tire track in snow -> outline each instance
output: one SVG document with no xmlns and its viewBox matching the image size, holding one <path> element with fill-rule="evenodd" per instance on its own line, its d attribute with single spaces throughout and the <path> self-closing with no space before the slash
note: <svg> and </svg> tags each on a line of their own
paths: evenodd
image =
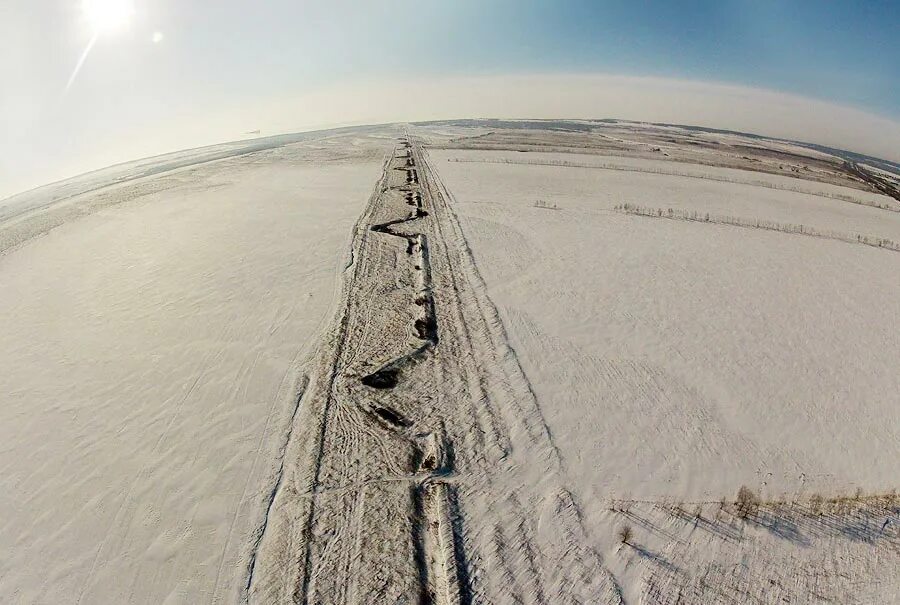
<svg viewBox="0 0 900 605">
<path fill-rule="evenodd" d="M 566 603 L 620 603 L 614 580 L 586 543 L 575 504 L 566 491 L 553 483 L 560 470 L 559 457 L 532 392 L 506 342 L 496 313 L 475 277 L 473 260 L 447 201 L 449 197 L 426 162 L 424 152 L 407 139 L 392 156 L 356 228 L 342 296 L 344 307 L 324 341 L 319 361 L 285 461 L 285 478 L 275 498 L 247 591 L 250 602 L 343 603 L 406 602 L 430 605 L 466 605 L 471 602 Z M 534 485 L 532 466 L 549 476 Z"/>
</svg>

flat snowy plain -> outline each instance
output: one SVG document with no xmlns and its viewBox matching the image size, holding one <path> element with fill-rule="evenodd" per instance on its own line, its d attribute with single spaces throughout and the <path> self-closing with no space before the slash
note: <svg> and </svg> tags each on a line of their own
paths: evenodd
<svg viewBox="0 0 900 605">
<path fill-rule="evenodd" d="M 8 230 L 21 239 L 21 224 L 34 224 L 43 236 L 25 240 L 0 256 L 0 481 L 0 601 L 7 603 L 168 603 L 234 602 L 246 578 L 249 551 L 260 528 L 301 383 L 301 365 L 315 350 L 321 325 L 330 318 L 351 230 L 376 181 L 391 143 L 363 135 L 301 143 L 184 168 L 67 199 L 56 209 L 79 217 L 59 221 L 46 210 L 19 217 Z M 45 232 L 40 226 L 62 224 Z"/>
<path fill-rule="evenodd" d="M 899 374 L 892 370 L 900 356 L 900 332 L 884 328 L 900 324 L 896 252 L 837 241 L 730 226 L 625 215 L 612 210 L 619 202 L 679 208 L 755 218 L 780 219 L 836 230 L 849 226 L 900 240 L 900 214 L 824 198 L 820 213 L 810 195 L 728 183 L 708 183 L 685 177 L 563 167 L 450 162 L 460 151 L 431 152 L 446 185 L 451 192 L 480 269 L 544 409 L 557 424 L 553 433 L 566 436 L 560 447 L 571 450 L 574 484 L 587 487 L 589 499 L 601 493 L 637 497 L 720 498 L 756 482 L 776 496 L 784 490 L 884 490 L 893 487 L 900 450 Z M 534 207 L 538 200 L 558 205 L 557 209 Z M 645 441 L 629 443 L 623 431 Z M 491 156 L 495 153 L 475 151 L 468 155 Z"/>
<path fill-rule="evenodd" d="M 113 167 L 0 201 L 0 602 L 20 603 L 426 602 L 432 605 L 479 603 L 900 603 L 900 503 L 896 494 L 900 453 L 900 252 L 854 241 L 856 236 L 900 243 L 900 201 L 879 193 L 841 157 L 784 142 L 676 127 L 612 122 L 505 122 L 488 120 L 349 129 L 226 144 Z M 737 502 L 742 486 L 754 497 Z"/>
<path fill-rule="evenodd" d="M 449 192 L 477 265 L 562 456 L 566 483 L 581 507 L 593 541 L 605 545 L 606 561 L 621 581 L 625 596 L 644 602 L 745 602 L 778 602 L 785 596 L 805 602 L 814 594 L 835 602 L 891 602 L 900 597 L 900 580 L 888 570 L 900 564 L 896 535 L 876 532 L 892 514 L 823 521 L 778 510 L 768 520 L 746 528 L 719 521 L 722 500 L 730 500 L 746 484 L 765 502 L 788 503 L 855 494 L 892 494 L 897 487 L 900 452 L 900 331 L 900 253 L 853 243 L 750 228 L 624 214 L 614 208 L 624 204 L 773 221 L 900 240 L 900 213 L 863 204 L 896 205 L 890 198 L 845 187 L 733 169 L 642 159 L 495 150 L 437 149 L 429 155 Z M 623 548 L 615 532 L 626 523 L 634 529 L 634 548 Z"/>
</svg>

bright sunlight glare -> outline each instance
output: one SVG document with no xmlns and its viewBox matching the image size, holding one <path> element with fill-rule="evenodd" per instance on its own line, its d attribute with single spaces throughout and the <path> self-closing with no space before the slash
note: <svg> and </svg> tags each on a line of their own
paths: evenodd
<svg viewBox="0 0 900 605">
<path fill-rule="evenodd" d="M 82 10 L 84 15 L 93 28 L 96 34 L 114 31 L 122 28 L 128 25 L 134 12 L 134 8 L 131 0 L 82 0 Z"/>
<path fill-rule="evenodd" d="M 66 85 L 64 96 L 68 92 L 100 35 L 106 33 L 110 33 L 125 27 L 129 24 L 134 12 L 132 0 L 83 0 L 81 5 L 83 14 L 93 30 L 93 35 L 81 55 Z"/>
</svg>

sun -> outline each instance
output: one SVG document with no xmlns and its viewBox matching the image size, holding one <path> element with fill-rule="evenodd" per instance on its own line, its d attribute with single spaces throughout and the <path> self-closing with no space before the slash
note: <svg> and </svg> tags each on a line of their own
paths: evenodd
<svg viewBox="0 0 900 605">
<path fill-rule="evenodd" d="M 82 10 L 85 17 L 94 30 L 95 34 L 112 32 L 126 27 L 130 22 L 134 12 L 134 8 L 131 0 L 82 0 Z"/>
</svg>

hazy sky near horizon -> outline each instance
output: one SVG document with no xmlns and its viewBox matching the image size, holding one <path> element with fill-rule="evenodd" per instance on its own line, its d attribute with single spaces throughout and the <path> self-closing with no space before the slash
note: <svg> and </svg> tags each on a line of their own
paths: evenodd
<svg viewBox="0 0 900 605">
<path fill-rule="evenodd" d="M 0 30 L 5 50 L 0 62 L 0 197 L 94 168 L 147 155 L 238 138 L 255 129 L 265 134 L 352 123 L 457 117 L 609 117 L 680 122 L 744 130 L 831 144 L 900 161 L 900 3 L 885 1 L 863 2 L 736 0 L 674 2 L 580 1 L 536 2 L 497 0 L 338 2 L 207 0 L 100 0 L 131 3 L 134 12 L 127 26 L 100 33 L 68 91 L 66 86 L 93 34 L 80 0 L 6 0 L 0 4 Z"/>
</svg>

